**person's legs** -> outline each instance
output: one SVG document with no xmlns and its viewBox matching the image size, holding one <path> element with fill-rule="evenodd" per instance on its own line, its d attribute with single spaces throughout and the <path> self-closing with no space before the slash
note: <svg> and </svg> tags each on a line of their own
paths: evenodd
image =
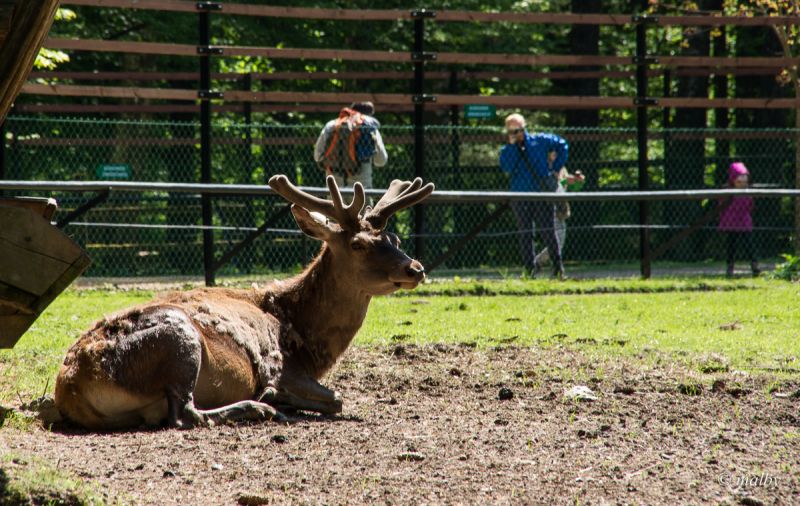
<svg viewBox="0 0 800 506">
<path fill-rule="evenodd" d="M 565 246 L 566 232 L 566 220 L 563 220 L 556 218 L 555 223 L 555 230 L 556 236 L 558 240 L 559 246 L 562 253 Z"/>
<path fill-rule="evenodd" d="M 542 202 L 534 202 L 534 221 L 543 240 L 544 245 L 548 250 L 552 264 L 554 276 L 563 276 L 564 272 L 561 256 L 561 246 L 556 231 L 555 207 L 552 203 Z"/>
<path fill-rule="evenodd" d="M 562 252 L 564 247 L 566 234 L 566 220 L 563 220 L 556 218 L 555 223 L 555 230 Z M 550 261 L 549 250 L 546 246 L 541 252 L 536 255 L 535 262 L 538 266 L 542 266 Z"/>
<path fill-rule="evenodd" d="M 753 231 L 741 233 L 741 242 L 745 250 L 745 253 L 750 262 L 752 275 L 756 276 L 760 274 L 761 270 L 758 263 Z"/>
<path fill-rule="evenodd" d="M 517 222 L 520 253 L 525 267 L 532 274 L 535 269 L 535 251 L 533 241 L 533 215 L 531 202 L 511 202 L 511 207 Z"/>
<path fill-rule="evenodd" d="M 725 232 L 726 238 L 726 275 L 731 278 L 734 274 L 734 265 L 737 247 L 738 238 L 736 232 L 729 231 Z"/>
</svg>

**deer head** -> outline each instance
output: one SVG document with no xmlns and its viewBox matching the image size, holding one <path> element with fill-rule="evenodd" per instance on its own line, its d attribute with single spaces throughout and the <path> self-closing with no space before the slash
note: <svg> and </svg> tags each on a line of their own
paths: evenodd
<svg viewBox="0 0 800 506">
<path fill-rule="evenodd" d="M 431 182 L 423 186 L 421 179 L 417 178 L 413 182 L 394 180 L 387 191 L 373 208 L 366 207 L 364 215 L 365 193 L 361 183 L 355 183 L 353 199 L 349 205 L 345 205 L 338 187 L 333 177 L 328 175 L 326 182 L 330 192 L 331 200 L 320 199 L 301 190 L 288 181 L 287 176 L 277 175 L 269 180 L 269 186 L 292 204 L 291 211 L 299 227 L 306 235 L 325 242 L 335 260 L 338 271 L 368 295 L 386 295 L 401 288 L 414 289 L 425 277 L 424 266 L 400 249 L 400 240 L 396 235 L 384 230 L 389 219 L 394 213 L 418 203 L 432 193 L 434 186 Z"/>
</svg>

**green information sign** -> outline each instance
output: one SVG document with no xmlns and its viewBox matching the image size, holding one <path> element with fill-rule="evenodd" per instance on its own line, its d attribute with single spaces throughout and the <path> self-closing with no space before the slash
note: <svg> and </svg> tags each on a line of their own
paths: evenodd
<svg viewBox="0 0 800 506">
<path fill-rule="evenodd" d="M 130 179 L 132 172 L 130 164 L 99 164 L 96 169 L 96 177 L 99 179 L 114 179 L 119 180 L 126 179 Z"/>
<path fill-rule="evenodd" d="M 494 105 L 480 104 L 471 104 L 469 105 L 465 105 L 464 110 L 465 118 L 496 118 L 496 108 Z"/>
</svg>

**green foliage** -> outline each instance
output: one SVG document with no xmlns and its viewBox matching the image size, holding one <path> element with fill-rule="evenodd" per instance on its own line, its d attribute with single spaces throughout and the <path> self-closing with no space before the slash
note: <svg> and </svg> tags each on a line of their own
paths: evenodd
<svg viewBox="0 0 800 506">
<path fill-rule="evenodd" d="M 59 64 L 67 62 L 70 60 L 69 55 L 61 51 L 42 48 L 36 58 L 34 64 L 35 68 L 39 69 L 54 70 Z"/>
<path fill-rule="evenodd" d="M 60 64 L 65 63 L 70 61 L 69 55 L 62 51 L 48 49 L 42 47 L 34 62 L 34 67 L 38 69 L 53 70 Z M 69 9 L 61 8 L 56 10 L 55 21 L 73 21 L 77 16 L 75 12 Z"/>
<path fill-rule="evenodd" d="M 774 271 L 770 273 L 770 278 L 791 281 L 800 281 L 800 256 L 788 254 L 781 255 L 786 261 L 776 265 Z"/>
</svg>

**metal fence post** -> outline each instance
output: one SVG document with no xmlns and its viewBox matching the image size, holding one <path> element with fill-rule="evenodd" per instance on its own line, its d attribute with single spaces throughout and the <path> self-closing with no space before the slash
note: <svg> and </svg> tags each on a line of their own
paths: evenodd
<svg viewBox="0 0 800 506">
<path fill-rule="evenodd" d="M 461 188 L 463 183 L 461 176 L 460 165 L 460 148 L 461 142 L 458 128 L 460 124 L 460 107 L 454 104 L 450 109 L 451 139 L 451 170 L 453 174 L 455 183 L 457 188 Z M 458 74 L 456 70 L 451 70 L 448 89 L 449 93 L 455 95 L 459 93 L 459 89 Z"/>
<path fill-rule="evenodd" d="M 200 89 L 197 97 L 201 100 L 200 121 L 200 133 L 201 183 L 211 183 L 212 164 L 211 155 L 211 106 L 210 99 L 220 97 L 211 91 L 211 59 L 212 49 L 210 45 L 210 10 L 221 10 L 221 4 L 210 2 L 198 2 L 196 6 L 199 12 L 199 40 L 198 49 L 200 64 L 199 70 L 200 78 Z M 213 213 L 211 195 L 203 194 L 201 198 L 202 208 L 203 240 L 203 260 L 205 281 L 206 287 L 215 285 L 214 268 L 214 243 L 213 230 L 209 227 L 213 226 Z"/>
<path fill-rule="evenodd" d="M 0 181 L 6 178 L 5 171 L 6 149 L 5 147 L 6 135 L 6 125 L 5 120 L 2 122 L 0 122 Z M 1 197 L 4 191 L 0 190 L 0 195 Z"/>
<path fill-rule="evenodd" d="M 636 55 L 633 60 L 636 67 L 636 95 L 634 102 L 637 112 L 638 179 L 638 191 L 647 191 L 649 186 L 648 165 L 648 105 L 656 105 L 656 101 L 648 97 L 648 80 L 647 71 L 650 63 L 657 63 L 656 59 L 647 56 L 647 24 L 657 21 L 655 17 L 643 14 L 634 16 L 633 20 L 636 24 Z M 639 211 L 641 276 L 648 279 L 651 275 L 649 220 L 649 205 L 645 200 L 638 203 Z"/>
<path fill-rule="evenodd" d="M 246 159 L 246 171 L 249 176 L 252 172 L 253 163 L 252 158 L 252 102 L 244 102 L 243 108 L 243 112 L 245 127 L 245 133 L 247 154 Z M 244 74 L 242 82 L 242 89 L 249 92 L 252 91 L 252 73 L 250 72 Z"/>
<path fill-rule="evenodd" d="M 414 40 L 411 58 L 414 65 L 414 77 L 412 90 L 414 107 L 414 151 L 415 177 L 425 178 L 425 126 L 424 121 L 425 103 L 429 101 L 435 101 L 435 97 L 424 94 L 424 65 L 426 60 L 432 60 L 436 58 L 436 54 L 424 52 L 425 24 L 425 19 L 435 17 L 435 11 L 424 9 L 411 10 L 411 16 L 414 20 Z M 422 235 L 424 231 L 424 206 L 418 204 L 414 210 L 415 223 L 414 227 L 415 239 L 415 257 L 422 258 L 424 250 L 424 241 Z"/>
</svg>

